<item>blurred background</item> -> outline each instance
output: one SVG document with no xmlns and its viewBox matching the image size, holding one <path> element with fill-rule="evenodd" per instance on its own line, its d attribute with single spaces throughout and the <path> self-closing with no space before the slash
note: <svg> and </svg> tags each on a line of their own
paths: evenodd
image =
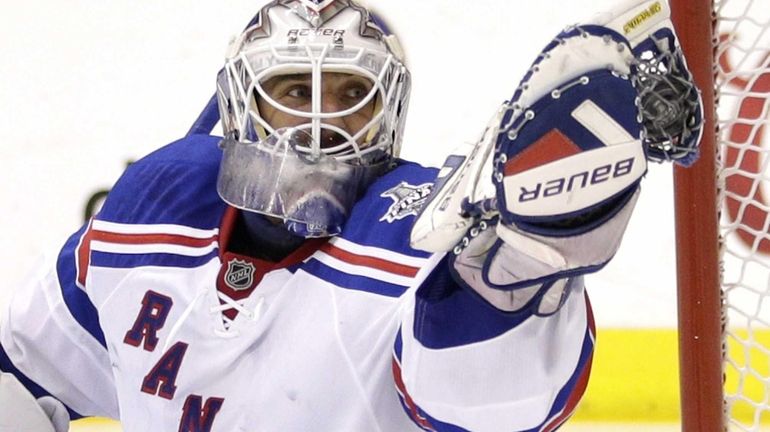
<svg viewBox="0 0 770 432">
<path fill-rule="evenodd" d="M 34 260 L 45 248 L 58 248 L 63 239 L 82 224 L 85 216 L 131 161 L 183 135 L 214 91 L 214 83 L 230 37 L 237 34 L 264 2 L 257 0 L 199 1 L 37 0 L 26 2 L 0 1 L 0 158 L 3 162 L 0 179 L 2 242 L 0 307 L 4 308 L 13 292 L 34 265 Z M 491 0 L 368 0 L 400 37 L 414 81 L 402 157 L 428 165 L 440 165 L 449 151 L 462 142 L 475 140 L 500 103 L 510 97 L 530 63 L 558 31 L 614 4 L 615 0 L 541 0 L 534 2 Z M 641 198 L 620 252 L 603 271 L 587 280 L 599 329 L 592 381 L 570 431 L 601 430 L 584 425 L 609 422 L 608 430 L 620 430 L 621 424 L 675 425 L 678 420 L 675 287 L 671 166 L 651 165 Z M 106 430 L 105 422 L 76 422 L 76 430 Z M 654 431 L 650 425 L 634 430 Z"/>
</svg>

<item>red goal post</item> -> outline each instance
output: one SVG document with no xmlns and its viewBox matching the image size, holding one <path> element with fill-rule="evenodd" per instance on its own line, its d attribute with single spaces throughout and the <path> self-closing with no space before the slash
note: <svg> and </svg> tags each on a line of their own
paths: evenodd
<svg viewBox="0 0 770 432">
<path fill-rule="evenodd" d="M 701 91 L 705 108 L 705 125 L 699 161 L 688 169 L 676 167 L 674 172 L 675 196 L 679 322 L 680 393 L 682 414 L 682 431 L 687 432 L 715 432 L 724 430 L 725 420 L 723 415 L 722 316 L 721 289 L 719 275 L 719 245 L 717 192 L 714 72 L 714 46 L 712 34 L 712 0 L 671 0 L 672 15 L 688 64 Z"/>
<path fill-rule="evenodd" d="M 675 190 L 681 401 L 683 432 L 770 431 L 770 207 L 764 193 L 770 183 L 770 144 L 763 134 L 770 123 L 770 0 L 670 0 L 674 20 L 687 61 L 702 92 L 705 108 L 705 125 L 700 160 L 690 169 L 675 168 Z"/>
</svg>

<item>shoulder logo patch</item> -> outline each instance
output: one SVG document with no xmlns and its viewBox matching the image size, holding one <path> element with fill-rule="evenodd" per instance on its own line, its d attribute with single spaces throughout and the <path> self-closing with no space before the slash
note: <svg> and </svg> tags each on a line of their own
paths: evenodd
<svg viewBox="0 0 770 432">
<path fill-rule="evenodd" d="M 224 281 L 226 285 L 236 291 L 242 291 L 250 288 L 253 282 L 255 270 L 255 266 L 251 263 L 238 259 L 233 259 L 228 262 L 228 268 L 224 277 Z"/>
<path fill-rule="evenodd" d="M 415 186 L 402 181 L 403 182 L 379 195 L 384 198 L 389 198 L 394 201 L 388 210 L 386 214 L 381 217 L 379 221 L 385 221 L 391 223 L 404 218 L 410 215 L 417 215 L 427 201 L 434 183 L 426 183 Z"/>
</svg>

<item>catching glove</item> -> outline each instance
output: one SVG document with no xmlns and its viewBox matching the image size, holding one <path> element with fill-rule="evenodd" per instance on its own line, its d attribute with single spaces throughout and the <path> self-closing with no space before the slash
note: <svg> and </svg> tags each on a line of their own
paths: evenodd
<svg viewBox="0 0 770 432">
<path fill-rule="evenodd" d="M 687 166 L 696 159 L 702 119 L 701 99 L 688 71 L 669 18 L 668 5 L 662 0 L 627 2 L 587 23 L 565 29 L 541 52 L 512 97 L 497 112 L 475 145 L 465 147 L 448 158 L 438 175 L 431 197 L 413 226 L 411 241 L 414 248 L 435 252 L 452 251 L 449 261 L 457 280 L 475 290 L 496 307 L 512 311 L 531 306 L 536 314 L 555 313 L 566 298 L 572 283 L 567 280 L 602 268 L 616 252 L 638 195 L 638 186 L 646 171 L 646 159 L 674 161 Z"/>
</svg>

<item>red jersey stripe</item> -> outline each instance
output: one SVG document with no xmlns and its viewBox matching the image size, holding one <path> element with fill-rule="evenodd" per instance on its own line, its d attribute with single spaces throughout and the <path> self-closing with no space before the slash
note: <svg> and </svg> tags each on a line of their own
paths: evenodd
<svg viewBox="0 0 770 432">
<path fill-rule="evenodd" d="M 192 247 L 205 247 L 218 240 L 218 234 L 207 238 L 197 238 L 174 234 L 131 234 L 115 233 L 103 231 L 92 231 L 91 236 L 91 241 L 101 241 L 109 243 L 137 245 L 146 244 L 168 244 Z"/>
<path fill-rule="evenodd" d="M 404 403 L 409 409 L 412 420 L 425 430 L 435 432 L 435 430 L 429 421 L 418 413 L 417 406 L 407 391 L 403 381 L 400 364 L 394 355 L 392 362 L 392 372 L 396 386 L 403 399 Z"/>
<path fill-rule="evenodd" d="M 551 432 L 564 423 L 572 414 L 585 393 L 589 379 L 591 370 L 593 353 L 589 358 L 573 390 L 566 403 L 562 413 L 542 429 L 542 432 Z"/>
<path fill-rule="evenodd" d="M 85 290 L 85 283 L 87 274 L 87 270 L 90 263 L 90 247 L 92 228 L 91 228 L 93 220 L 91 220 L 88 227 L 80 240 L 80 242 L 77 247 L 77 251 L 76 255 L 77 259 L 77 276 L 76 280 L 78 285 Z"/>
<path fill-rule="evenodd" d="M 593 353 L 587 361 L 579 378 L 576 383 L 575 387 L 569 397 L 561 414 L 545 426 L 541 432 L 551 432 L 564 423 L 572 414 L 585 393 L 591 372 Z M 593 314 L 591 305 L 587 295 L 585 295 L 586 302 L 588 331 L 591 336 L 595 338 L 595 327 Z"/>
<path fill-rule="evenodd" d="M 77 281 L 81 288 L 85 287 L 88 267 L 90 263 L 91 245 L 91 241 L 98 241 L 115 244 L 136 245 L 164 244 L 197 248 L 206 247 L 217 241 L 219 237 L 218 235 L 213 235 L 207 238 L 198 238 L 175 234 L 137 234 L 117 233 L 93 229 L 90 224 L 89 227 L 81 239 L 77 252 Z"/>
<path fill-rule="evenodd" d="M 356 254 L 337 247 L 330 243 L 326 243 L 320 247 L 320 250 L 333 257 L 350 264 L 368 267 L 394 274 L 406 277 L 415 277 L 419 270 L 419 268 L 397 263 L 380 258 L 369 256 Z"/>
</svg>

